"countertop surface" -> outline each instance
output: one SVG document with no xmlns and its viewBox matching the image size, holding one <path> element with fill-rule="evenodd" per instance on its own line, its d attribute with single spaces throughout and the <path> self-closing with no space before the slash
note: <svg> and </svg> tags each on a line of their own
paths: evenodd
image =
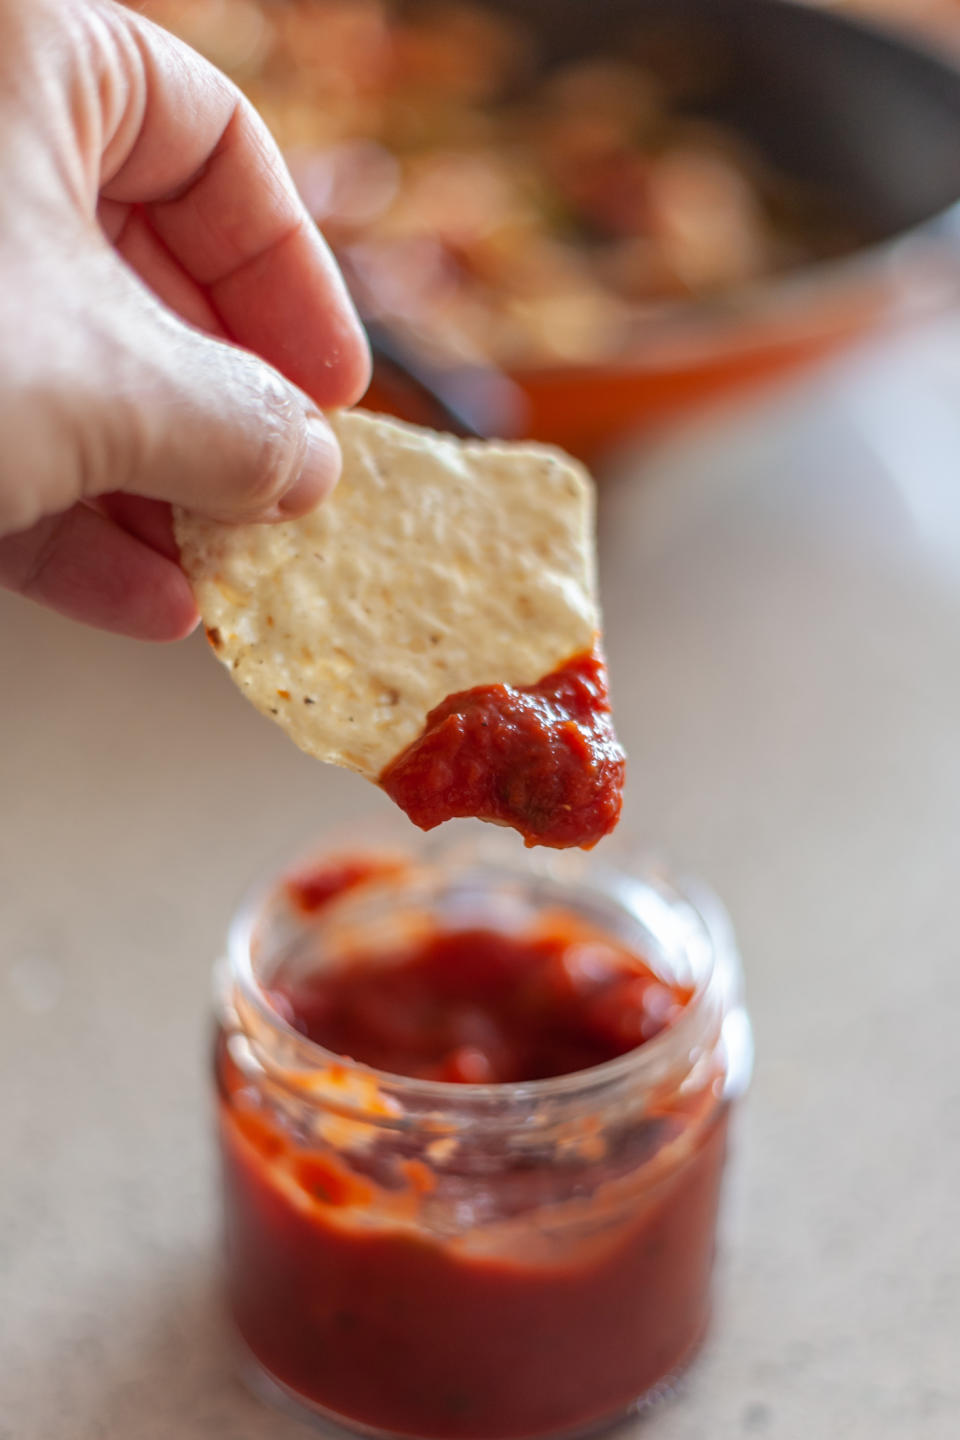
<svg viewBox="0 0 960 1440">
<path fill-rule="evenodd" d="M 746 412 L 706 420 L 615 467 L 602 488 L 601 548 L 610 658 L 621 732 L 632 756 L 627 822 L 638 844 L 707 879 L 728 903 L 744 953 L 758 1052 L 754 1090 L 740 1117 L 727 1192 L 715 1324 L 708 1345 L 675 1399 L 623 1432 L 663 1440 L 954 1440 L 960 1431 L 960 1076 L 955 1053 L 960 1010 L 960 485 L 956 477 L 960 335 L 947 333 L 883 358 L 863 359 Z M 216 1289 L 217 1222 L 209 1123 L 206 1020 L 210 969 L 238 892 L 277 858 L 386 802 L 355 777 L 316 766 L 242 702 L 200 640 L 156 650 L 80 629 L 8 597 L 0 599 L 0 1287 L 0 1440 L 293 1440 L 309 1432 L 250 1399 L 234 1377 Z"/>
</svg>

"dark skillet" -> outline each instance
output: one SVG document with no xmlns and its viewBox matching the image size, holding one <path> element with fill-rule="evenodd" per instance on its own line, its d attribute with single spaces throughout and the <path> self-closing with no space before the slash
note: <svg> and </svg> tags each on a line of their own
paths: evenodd
<svg viewBox="0 0 960 1440">
<path fill-rule="evenodd" d="M 684 301 L 663 307 L 642 335 L 637 357 L 584 368 L 560 367 L 517 371 L 507 387 L 497 379 L 438 372 L 422 365 L 398 337 L 379 332 L 378 397 L 414 418 L 429 418 L 432 394 L 440 399 L 433 418 L 464 433 L 523 433 L 555 441 L 588 456 L 631 429 L 643 429 L 718 394 L 810 363 L 907 310 L 948 304 L 960 275 L 960 72 L 938 57 L 895 37 L 838 14 L 778 0 L 486 0 L 488 7 L 519 16 L 537 31 L 544 69 L 589 53 L 648 56 L 652 46 L 708 56 L 714 76 L 709 96 L 696 110 L 734 126 L 781 169 L 836 194 L 870 241 L 851 255 L 805 267 L 708 301 Z"/>
</svg>

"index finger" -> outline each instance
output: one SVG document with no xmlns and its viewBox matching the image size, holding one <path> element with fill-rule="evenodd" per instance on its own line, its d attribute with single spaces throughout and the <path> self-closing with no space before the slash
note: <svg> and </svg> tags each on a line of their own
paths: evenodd
<svg viewBox="0 0 960 1440">
<path fill-rule="evenodd" d="M 274 365 L 322 406 L 348 405 L 360 398 L 369 380 L 369 354 L 363 331 L 335 262 L 297 194 L 277 146 L 253 108 L 224 76 L 187 46 L 139 15 L 117 10 L 119 64 L 123 65 L 126 99 L 123 116 L 103 154 L 103 199 L 142 204 L 156 232 L 187 273 L 205 290 L 230 336 Z"/>
</svg>

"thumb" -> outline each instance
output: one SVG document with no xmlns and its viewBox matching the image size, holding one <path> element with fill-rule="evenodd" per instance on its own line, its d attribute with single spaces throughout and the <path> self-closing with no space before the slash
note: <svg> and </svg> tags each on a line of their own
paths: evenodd
<svg viewBox="0 0 960 1440">
<path fill-rule="evenodd" d="M 101 398 L 80 421 L 83 448 L 84 490 L 87 496 L 119 491 L 171 502 L 227 522 L 286 520 L 311 509 L 333 489 L 340 471 L 340 453 L 332 431 L 309 397 L 262 360 L 237 346 L 195 330 L 137 288 L 125 298 L 119 325 L 108 318 L 104 342 L 96 347 L 107 374 L 100 381 Z"/>
</svg>

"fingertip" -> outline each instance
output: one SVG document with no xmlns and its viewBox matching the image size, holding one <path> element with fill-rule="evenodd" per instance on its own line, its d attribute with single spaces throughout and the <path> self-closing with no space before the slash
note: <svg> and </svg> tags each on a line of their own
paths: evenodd
<svg viewBox="0 0 960 1440">
<path fill-rule="evenodd" d="M 316 328 L 313 344 L 308 354 L 284 356 L 279 368 L 323 410 L 347 408 L 359 403 L 369 387 L 373 373 L 373 360 L 367 334 L 345 290 L 337 303 L 328 310 L 322 329 Z"/>
<path fill-rule="evenodd" d="M 143 574 L 135 585 L 131 586 L 123 619 L 108 626 L 138 639 L 159 644 L 175 643 L 189 637 L 197 627 L 200 617 L 190 583 L 176 564 L 162 560 L 161 565 L 151 566 L 150 574 Z"/>
<path fill-rule="evenodd" d="M 170 603 L 157 613 L 158 624 L 156 633 L 142 637 L 160 643 L 174 643 L 188 638 L 197 628 L 200 622 L 200 616 L 191 592 L 187 598 L 180 595 L 171 598 Z"/>
<path fill-rule="evenodd" d="M 347 408 L 356 404 L 363 398 L 371 383 L 373 371 L 372 353 L 366 332 L 358 318 L 354 315 L 352 324 L 334 360 L 336 383 L 342 393 L 330 405 L 339 408 Z"/>
<path fill-rule="evenodd" d="M 306 417 L 307 438 L 304 455 L 299 474 L 277 502 L 274 518 L 283 521 L 307 514 L 328 497 L 335 487 L 340 475 L 341 455 L 338 443 L 329 425 L 320 415 Z"/>
<path fill-rule="evenodd" d="M 45 519 L 27 531 L 0 539 L 0 584 L 73 619 L 132 638 L 161 642 L 176 641 L 191 633 L 199 619 L 191 586 L 179 566 L 88 506 L 81 503 L 62 515 Z"/>
</svg>

